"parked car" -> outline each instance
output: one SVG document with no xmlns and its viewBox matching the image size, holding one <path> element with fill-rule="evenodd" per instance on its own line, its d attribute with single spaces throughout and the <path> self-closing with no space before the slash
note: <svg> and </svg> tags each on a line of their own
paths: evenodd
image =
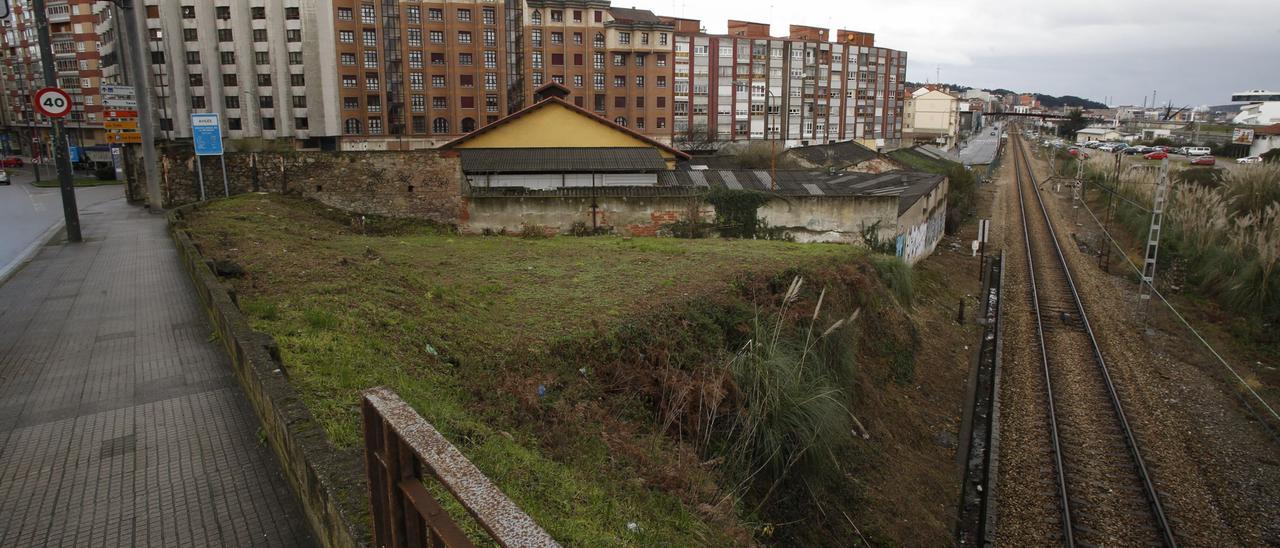
<svg viewBox="0 0 1280 548">
<path fill-rule="evenodd" d="M 1250 156 L 1248 157 L 1240 158 L 1235 161 L 1239 164 L 1249 164 L 1262 163 L 1263 159 L 1259 156 Z"/>
<path fill-rule="evenodd" d="M 1185 154 L 1189 156 L 1198 156 L 1207 155 L 1211 154 L 1210 148 L 1206 147 L 1185 147 Z"/>
<path fill-rule="evenodd" d="M 1152 148 L 1157 151 L 1163 152 L 1165 153 L 1169 153 L 1171 152 L 1171 148 L 1167 146 L 1154 146 L 1150 148 Z"/>
<path fill-rule="evenodd" d="M 1150 160 L 1163 160 L 1168 158 L 1168 153 L 1160 150 L 1155 150 L 1144 155 L 1144 158 Z"/>
<path fill-rule="evenodd" d="M 1083 144 L 1084 147 L 1092 149 L 1096 149 L 1103 145 L 1098 141 L 1091 141 Z"/>
<path fill-rule="evenodd" d="M 20 157 L 6 157 L 0 161 L 0 167 L 23 167 L 24 163 Z"/>
<path fill-rule="evenodd" d="M 1123 150 L 1123 153 L 1129 155 L 1145 154 L 1148 152 L 1147 147 L 1141 146 L 1132 146 L 1134 147 L 1129 147 Z"/>
<path fill-rule="evenodd" d="M 5 185 L 11 185 L 10 177 L 7 171 L 0 170 L 0 184 Z"/>
<path fill-rule="evenodd" d="M 1190 163 L 1193 165 L 1210 166 L 1214 166 L 1216 163 L 1216 157 L 1209 155 L 1205 155 L 1192 158 Z"/>
</svg>

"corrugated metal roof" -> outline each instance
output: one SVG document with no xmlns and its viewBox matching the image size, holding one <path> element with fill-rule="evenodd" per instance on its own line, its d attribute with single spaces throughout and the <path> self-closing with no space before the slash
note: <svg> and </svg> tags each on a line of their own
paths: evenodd
<svg viewBox="0 0 1280 548">
<path fill-rule="evenodd" d="M 742 190 L 743 188 L 734 175 L 732 171 L 723 170 L 718 172 L 726 187 L 737 190 Z"/>
<path fill-rule="evenodd" d="M 824 191 L 814 184 L 810 183 L 805 183 L 807 184 L 802 185 L 808 190 L 810 194 L 815 195 L 825 195 Z"/>
<path fill-rule="evenodd" d="M 497 149 L 459 149 L 464 173 L 583 173 L 653 172 L 666 170 L 666 162 L 655 148 L 642 147 L 622 148 L 613 147 L 593 147 L 589 148 L 519 148 Z"/>
</svg>

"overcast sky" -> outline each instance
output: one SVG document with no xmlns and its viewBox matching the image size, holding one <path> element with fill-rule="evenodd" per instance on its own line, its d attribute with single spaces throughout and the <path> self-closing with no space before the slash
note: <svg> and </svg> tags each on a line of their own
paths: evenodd
<svg viewBox="0 0 1280 548">
<path fill-rule="evenodd" d="M 1164 0 L 1139 2 L 1130 0 L 1071 0 L 1063 2 L 1022 0 L 613 0 L 614 6 L 648 8 L 658 14 L 700 19 L 710 33 L 724 33 L 727 18 L 771 23 L 773 36 L 786 36 L 789 23 L 874 32 L 877 45 L 909 52 L 908 78 L 912 81 L 935 81 L 940 66 L 941 81 L 977 87 L 1076 95 L 1098 100 L 1113 96 L 1112 104 L 1140 104 L 1155 91 L 1160 105 L 1172 100 L 1177 105 L 1229 104 L 1231 92 L 1255 89 L 1280 90 L 1280 0 Z"/>
</svg>

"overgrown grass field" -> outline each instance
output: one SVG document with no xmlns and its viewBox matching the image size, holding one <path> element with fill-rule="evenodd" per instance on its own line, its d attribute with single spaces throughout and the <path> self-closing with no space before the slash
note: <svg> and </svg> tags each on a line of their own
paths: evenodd
<svg viewBox="0 0 1280 548">
<path fill-rule="evenodd" d="M 390 386 L 439 429 L 558 540 L 577 545 L 641 545 L 735 544 L 751 540 L 739 525 L 742 513 L 721 487 L 723 479 L 694 444 L 684 443 L 653 419 L 654 402 L 670 395 L 665 389 L 646 395 L 634 387 L 653 380 L 655 374 L 630 371 L 634 363 L 661 364 L 672 374 L 698 379 L 698 365 L 732 362 L 731 341 L 753 312 L 743 299 L 749 280 L 791 279 L 790 273 L 862 262 L 861 252 L 851 246 L 801 244 L 773 241 L 588 238 L 533 238 L 464 236 L 417 224 L 380 220 L 353 227 L 350 216 L 304 200 L 273 195 L 249 195 L 210 203 L 188 215 L 187 225 L 206 256 L 236 260 L 248 274 L 231 281 L 253 326 L 276 337 L 292 382 L 337 448 L 348 450 L 359 446 L 358 392 L 377 385 Z M 831 312 L 847 318 L 853 305 L 836 306 L 828 294 Z M 899 280 L 896 292 L 909 294 L 909 280 Z"/>
</svg>

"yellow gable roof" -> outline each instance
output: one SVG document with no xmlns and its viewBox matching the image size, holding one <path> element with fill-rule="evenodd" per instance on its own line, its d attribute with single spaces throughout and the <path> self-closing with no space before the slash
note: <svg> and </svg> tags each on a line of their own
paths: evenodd
<svg viewBox="0 0 1280 548">
<path fill-rule="evenodd" d="M 587 147 L 656 148 L 665 159 L 687 158 L 686 154 L 628 129 L 617 125 L 557 98 L 550 98 L 444 145 L 443 149 L 510 148 L 583 148 Z"/>
</svg>

